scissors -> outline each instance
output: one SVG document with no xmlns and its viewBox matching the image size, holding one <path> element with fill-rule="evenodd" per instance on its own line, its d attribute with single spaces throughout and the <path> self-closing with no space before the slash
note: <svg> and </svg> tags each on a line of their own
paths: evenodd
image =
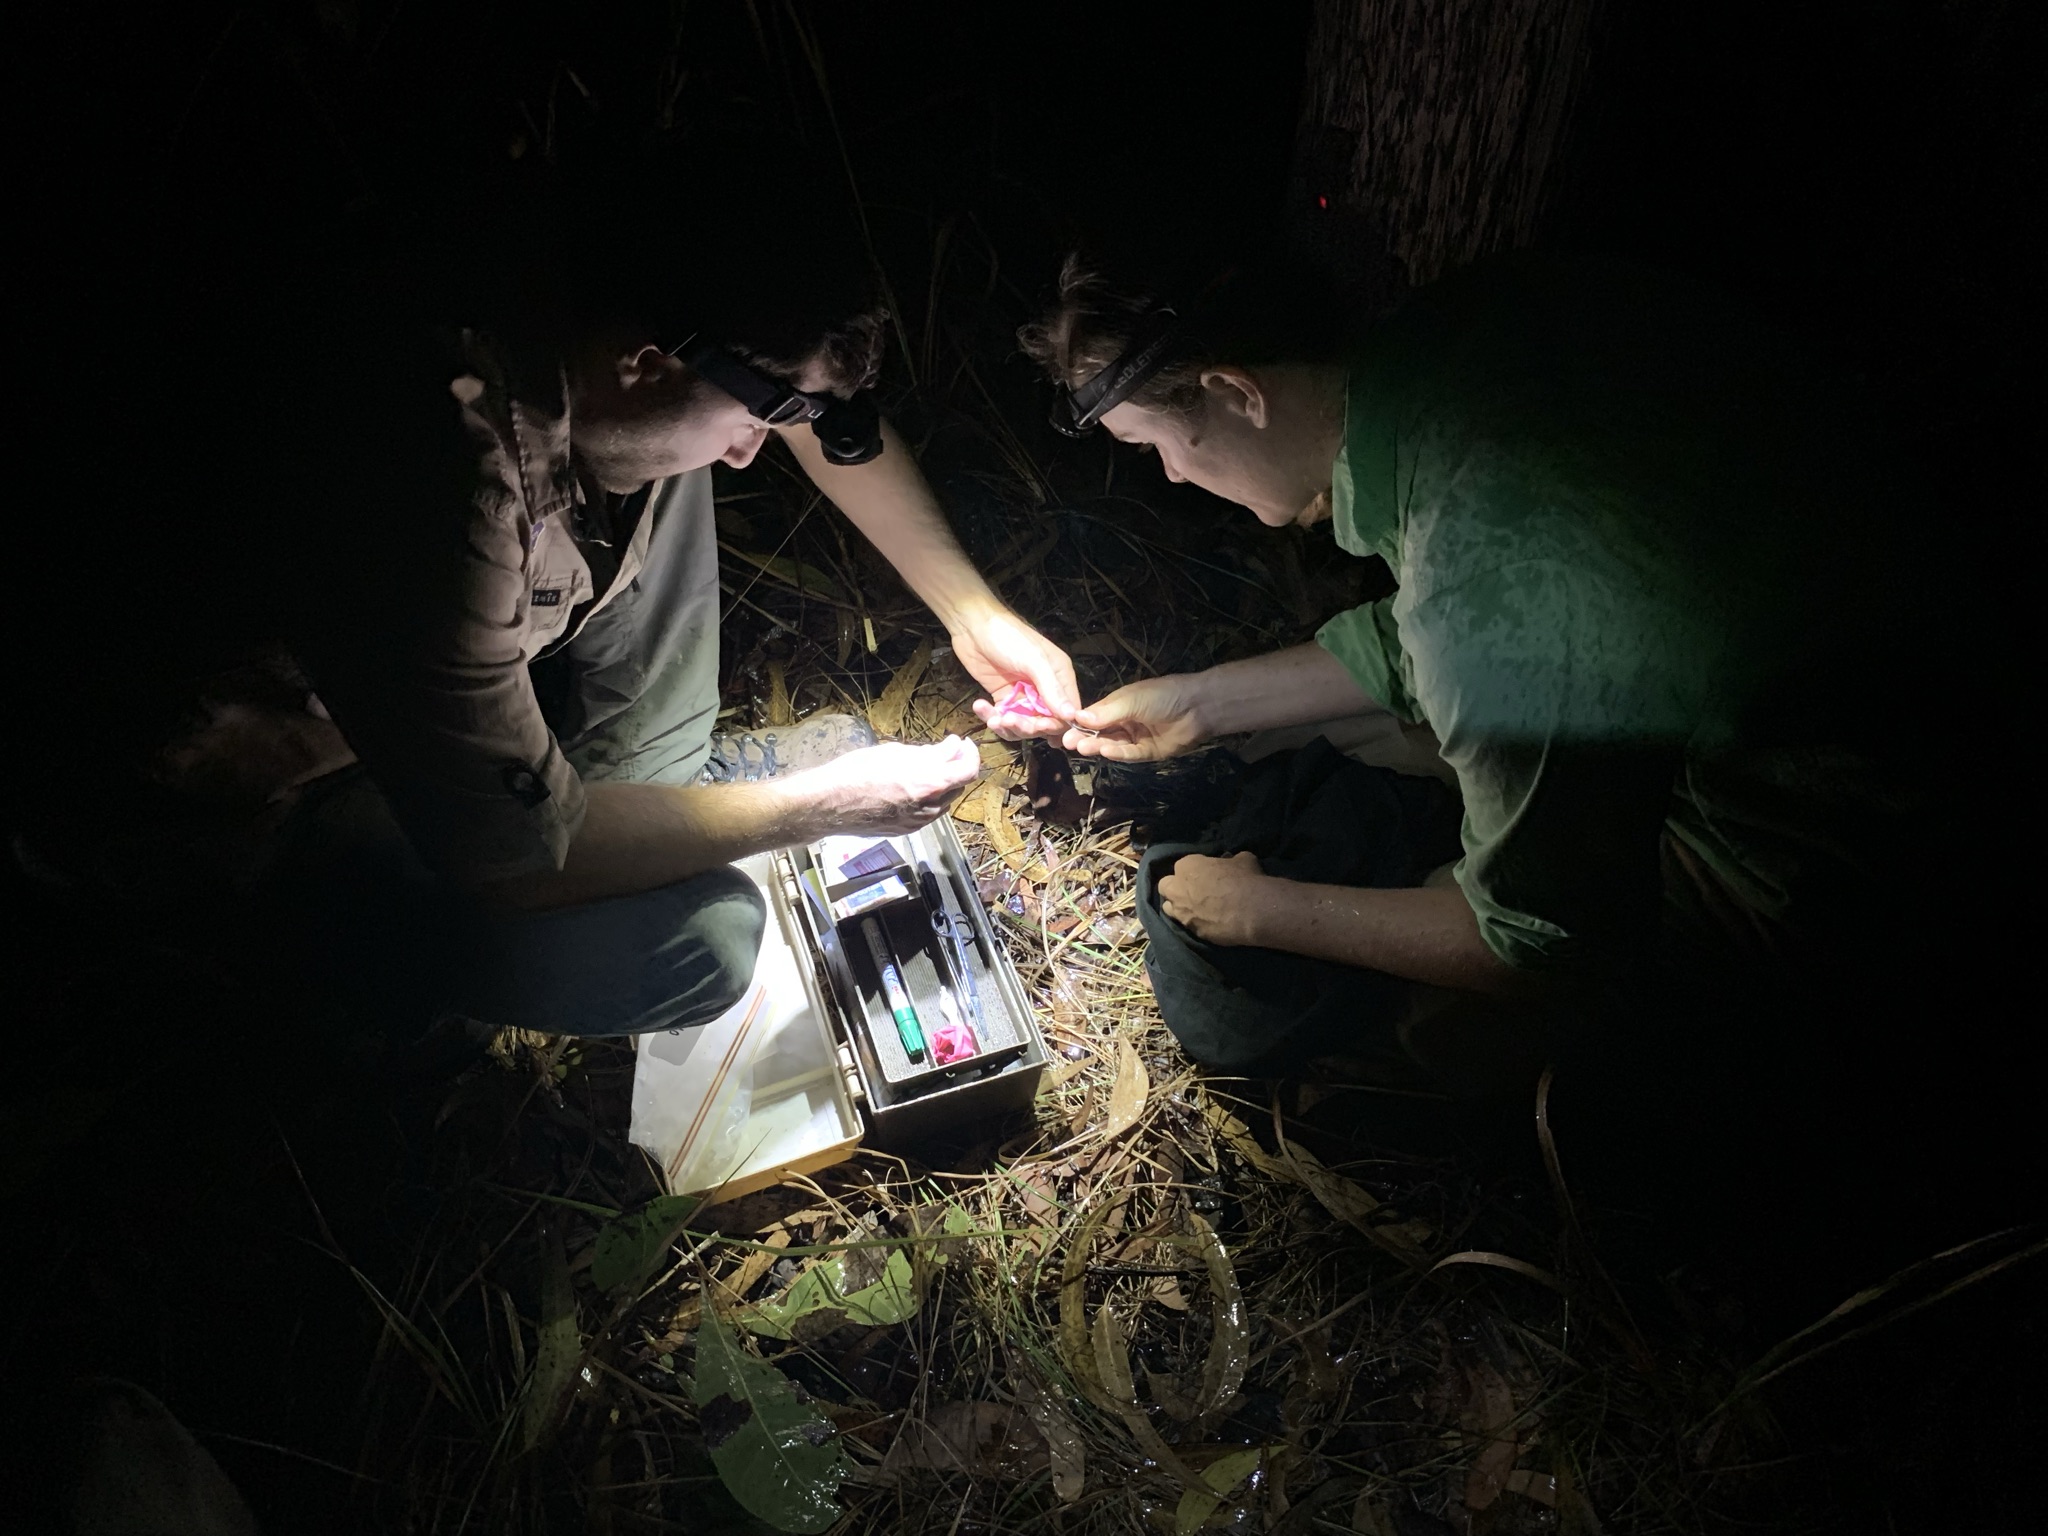
<svg viewBox="0 0 2048 1536">
<path fill-rule="evenodd" d="M 934 934 L 949 944 L 949 960 L 956 979 L 956 986 L 964 986 L 973 1016 L 973 1028 L 977 1040 L 986 1040 L 982 1002 L 967 953 L 967 946 L 974 938 L 971 923 L 963 916 L 956 916 L 943 901 L 939 879 L 928 863 L 920 863 L 918 874 L 920 890 L 930 911 Z"/>
</svg>

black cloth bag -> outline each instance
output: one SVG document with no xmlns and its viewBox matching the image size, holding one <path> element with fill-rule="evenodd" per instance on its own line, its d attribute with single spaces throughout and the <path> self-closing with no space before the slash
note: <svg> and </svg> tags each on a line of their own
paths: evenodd
<svg viewBox="0 0 2048 1536">
<path fill-rule="evenodd" d="M 1378 972 L 1261 948 L 1221 947 L 1203 941 L 1159 911 L 1157 884 L 1183 856 L 1253 852 L 1267 874 L 1313 883 L 1383 888 L 1414 887 L 1459 852 L 1459 801 L 1444 783 L 1356 763 L 1319 737 L 1300 749 L 1251 764 L 1234 808 L 1200 841 L 1153 844 L 1139 871 L 1138 912 L 1149 938 L 1146 967 L 1165 1022 L 1193 1058 L 1212 1067 L 1247 1072 L 1283 1070 L 1320 1053 L 1379 1058 L 1404 1075 L 1414 1071 L 1395 1035 L 1409 996 L 1409 983 Z"/>
</svg>

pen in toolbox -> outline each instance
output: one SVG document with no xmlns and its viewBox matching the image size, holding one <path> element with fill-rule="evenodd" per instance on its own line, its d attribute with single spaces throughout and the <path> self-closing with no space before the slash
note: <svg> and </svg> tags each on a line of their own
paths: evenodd
<svg viewBox="0 0 2048 1536">
<path fill-rule="evenodd" d="M 881 984 L 884 999 L 891 1012 L 906 1054 L 912 1062 L 920 1061 L 926 1053 L 926 1042 L 916 1013 L 902 981 L 899 967 L 888 947 L 877 919 L 869 917 L 862 919 L 861 928 L 872 955 Z"/>
</svg>

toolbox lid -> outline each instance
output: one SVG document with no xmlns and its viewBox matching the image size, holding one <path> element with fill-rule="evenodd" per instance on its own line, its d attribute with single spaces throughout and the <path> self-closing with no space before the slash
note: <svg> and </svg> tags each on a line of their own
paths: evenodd
<svg viewBox="0 0 2048 1536">
<path fill-rule="evenodd" d="M 859 1147 L 864 1131 L 811 958 L 802 946 L 776 855 L 763 853 L 736 864 L 761 890 L 769 913 L 752 984 L 734 1006 L 704 1026 L 639 1036 L 629 1139 L 652 1155 L 672 1193 L 702 1193 L 711 1204 L 846 1160 Z"/>
</svg>

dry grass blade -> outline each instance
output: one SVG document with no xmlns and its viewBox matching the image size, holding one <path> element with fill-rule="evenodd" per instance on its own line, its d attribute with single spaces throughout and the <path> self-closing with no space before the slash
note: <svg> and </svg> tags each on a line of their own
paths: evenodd
<svg viewBox="0 0 2048 1536">
<path fill-rule="evenodd" d="M 1372 1220 L 1385 1209 L 1383 1203 L 1348 1179 L 1329 1170 L 1312 1153 L 1282 1141 L 1282 1156 L 1268 1154 L 1243 1123 L 1223 1108 L 1213 1095 L 1204 1093 L 1204 1114 L 1222 1141 L 1239 1156 L 1267 1175 L 1302 1185 L 1328 1211 L 1407 1265 L 1418 1269 L 1428 1265 L 1426 1247 L 1430 1234 L 1427 1225 L 1418 1221 L 1390 1222 Z"/>
<path fill-rule="evenodd" d="M 2014 1228 L 1981 1237 L 1926 1258 L 1851 1296 L 1823 1318 L 1780 1343 L 1755 1364 L 1722 1404 L 1722 1408 L 1821 1354 L 1901 1320 L 2020 1263 L 2048 1252 L 2048 1238 L 2042 1238 L 1973 1270 L 1925 1295 L 1877 1318 L 1799 1352 L 1798 1346 L 1838 1321 L 1872 1305 L 1953 1258 L 2018 1234 L 2025 1229 Z"/>
<path fill-rule="evenodd" d="M 1465 1250 L 1444 1257 L 1429 1267 L 1432 1274 L 1452 1265 L 1477 1265 L 1497 1268 L 1523 1275 L 1560 1294 L 1568 1294 L 1567 1288 L 1557 1276 L 1539 1266 L 1503 1253 L 1484 1250 Z"/>
</svg>

